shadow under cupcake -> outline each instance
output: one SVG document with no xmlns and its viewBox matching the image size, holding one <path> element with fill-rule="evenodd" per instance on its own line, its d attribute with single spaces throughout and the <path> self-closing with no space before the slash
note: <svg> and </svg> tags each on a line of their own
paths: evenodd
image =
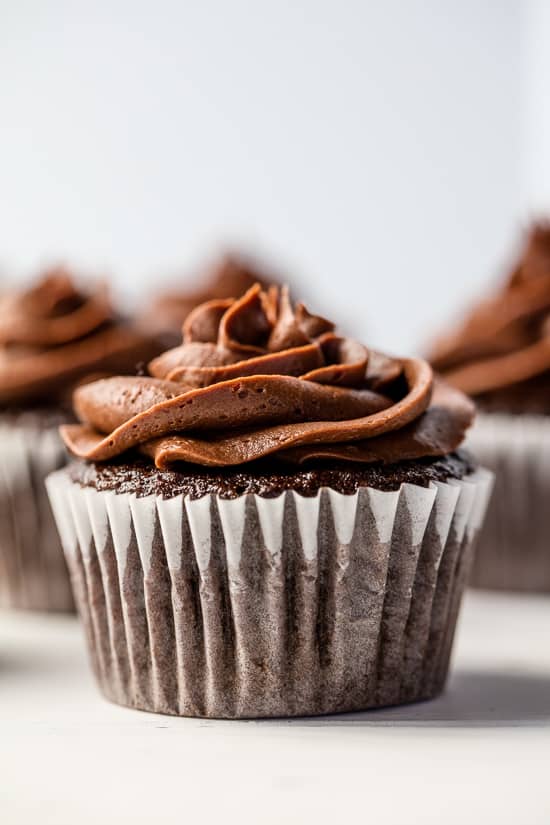
<svg viewBox="0 0 550 825">
<path fill-rule="evenodd" d="M 356 710 L 431 698 L 444 687 L 460 601 L 491 485 L 491 477 L 457 449 L 473 416 L 472 404 L 460 393 L 434 381 L 430 367 L 423 360 L 389 358 L 335 334 L 331 323 L 290 302 L 285 290 L 252 288 L 241 300 L 210 301 L 193 311 L 185 323 L 183 344 L 149 363 L 150 377 L 105 379 L 77 389 L 73 400 L 79 423 L 61 428 L 66 445 L 80 459 L 48 478 L 48 488 L 66 554 L 97 680 L 107 698 L 130 707 L 171 714 L 231 718 L 307 715 Z"/>
<path fill-rule="evenodd" d="M 495 487 L 471 577 L 471 584 L 476 587 L 514 591 L 550 592 L 550 524 L 547 513 L 550 488 L 550 225 L 536 224 L 529 232 L 524 249 L 510 276 L 496 293 L 477 305 L 464 322 L 436 343 L 430 361 L 449 383 L 473 397 L 480 412 L 467 443 L 485 465 L 496 473 Z"/>
<path fill-rule="evenodd" d="M 89 373 L 135 371 L 136 363 L 148 359 L 159 351 L 159 345 L 116 316 L 104 287 L 100 286 L 89 292 L 78 290 L 68 272 L 58 269 L 48 273 L 29 289 L 5 293 L 0 298 L 0 527 L 0 607 L 66 611 L 75 609 L 66 565 L 44 485 L 45 476 L 66 463 L 66 453 L 58 431 L 60 424 L 74 420 L 67 398 L 75 384 Z"/>
</svg>

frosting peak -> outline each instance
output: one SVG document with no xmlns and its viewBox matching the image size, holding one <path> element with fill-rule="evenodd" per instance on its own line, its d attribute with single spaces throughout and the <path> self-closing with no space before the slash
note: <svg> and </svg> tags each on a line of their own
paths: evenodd
<svg viewBox="0 0 550 825">
<path fill-rule="evenodd" d="M 148 368 L 152 376 L 182 383 L 189 387 L 203 387 L 236 377 L 257 374 L 277 374 L 307 378 L 323 383 L 323 377 L 333 383 L 361 383 L 367 363 L 367 350 L 360 345 L 338 338 L 332 332 L 334 325 L 321 317 L 310 315 L 302 304 L 292 307 L 286 287 L 264 291 L 257 284 L 237 300 L 220 300 L 210 301 L 195 309 L 188 317 L 183 326 L 183 344 L 152 361 Z M 357 363 L 345 360 L 354 355 Z M 339 362 L 335 370 L 332 361 Z"/>
<path fill-rule="evenodd" d="M 48 272 L 35 284 L 26 290 L 9 292 L 0 297 L 0 404 L 19 404 L 23 402 L 52 400 L 70 384 L 85 374 L 104 369 L 128 369 L 143 358 L 149 358 L 153 351 L 142 336 L 118 319 L 110 301 L 107 288 L 103 283 L 87 293 L 78 289 L 70 273 L 62 267 Z"/>
<path fill-rule="evenodd" d="M 238 465 L 273 454 L 283 459 L 297 461 L 326 456 L 353 461 L 388 461 L 445 454 L 458 447 L 473 416 L 473 407 L 462 394 L 434 382 L 431 368 L 424 360 L 389 358 L 335 333 L 333 323 L 310 313 L 302 304 L 292 305 L 286 288 L 262 290 L 257 284 L 238 300 L 210 300 L 193 311 L 183 325 L 183 343 L 149 363 L 150 376 L 104 379 L 76 389 L 73 406 L 82 424 L 62 427 L 63 439 L 74 454 L 89 460 L 105 461 L 134 448 L 152 457 L 161 470 L 180 460 L 210 466 Z"/>
<path fill-rule="evenodd" d="M 269 278 L 253 264 L 240 255 L 226 254 L 207 271 L 199 274 L 197 281 L 200 285 L 198 289 L 170 291 L 160 295 L 154 300 L 151 307 L 143 313 L 141 321 L 148 328 L 179 332 L 185 319 L 194 308 L 212 300 L 221 299 L 231 299 L 241 295 L 256 283 L 266 286 Z"/>
<path fill-rule="evenodd" d="M 430 360 L 435 369 L 443 374 L 448 381 L 465 392 L 474 396 L 505 389 L 537 377 L 550 369 L 550 224 L 539 223 L 533 226 L 527 236 L 523 252 L 505 283 L 494 295 L 480 303 L 459 326 L 436 342 Z"/>
</svg>

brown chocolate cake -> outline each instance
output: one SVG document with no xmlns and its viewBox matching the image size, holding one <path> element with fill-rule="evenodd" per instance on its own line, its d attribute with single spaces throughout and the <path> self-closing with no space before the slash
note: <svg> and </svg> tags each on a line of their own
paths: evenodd
<svg viewBox="0 0 550 825">
<path fill-rule="evenodd" d="M 518 261 L 500 289 L 475 307 L 466 320 L 436 343 L 431 358 L 434 367 L 447 381 L 470 395 L 481 412 L 469 442 L 484 464 L 496 471 L 496 485 L 470 581 L 474 586 L 508 590 L 550 592 L 550 554 L 546 504 L 550 490 L 550 478 L 545 469 L 550 463 L 550 295 L 550 226 L 536 223 L 530 231 Z"/>
<path fill-rule="evenodd" d="M 361 709 L 429 698 L 443 689 L 460 600 L 490 487 L 490 476 L 457 450 L 473 418 L 473 407 L 463 394 L 434 380 L 430 366 L 420 359 L 391 358 L 337 334 L 332 323 L 291 302 L 287 290 L 254 286 L 240 299 L 211 300 L 193 310 L 184 323 L 182 344 L 151 361 L 148 376 L 105 378 L 78 388 L 73 405 L 79 423 L 61 427 L 65 444 L 79 460 L 49 478 L 48 487 L 72 575 L 77 603 L 86 627 L 94 670 L 105 696 L 123 705 L 165 713 L 230 718 L 314 714 Z"/>
<path fill-rule="evenodd" d="M 58 433 L 60 423 L 74 421 L 70 401 L 71 390 L 89 374 L 135 371 L 135 365 L 161 351 L 158 343 L 118 317 L 103 285 L 90 292 L 80 291 L 67 271 L 59 269 L 48 273 L 30 289 L 4 293 L 0 299 L 0 435 L 3 457 L 0 472 L 0 606 L 52 610 L 73 610 L 74 606 L 68 574 L 44 486 L 45 475 L 66 463 L 66 454 Z"/>
<path fill-rule="evenodd" d="M 249 493 L 271 499 L 291 489 L 304 497 L 316 496 L 321 488 L 329 488 L 343 495 L 353 495 L 362 487 L 372 487 L 382 491 L 398 490 L 402 484 L 415 484 L 425 488 L 434 482 L 446 482 L 452 479 L 459 480 L 475 471 L 476 465 L 467 453 L 461 451 L 446 456 L 385 464 L 359 464 L 335 461 L 315 462 L 307 468 L 297 468 L 275 460 L 253 462 L 245 466 L 212 468 L 181 465 L 169 470 L 160 470 L 138 455 L 131 461 L 112 461 L 108 463 L 88 462 L 73 462 L 70 466 L 70 478 L 83 486 L 91 487 L 95 490 L 134 494 L 138 496 L 159 495 L 168 498 L 181 495 L 194 499 L 209 495 L 216 495 L 223 499 L 233 499 Z"/>
</svg>

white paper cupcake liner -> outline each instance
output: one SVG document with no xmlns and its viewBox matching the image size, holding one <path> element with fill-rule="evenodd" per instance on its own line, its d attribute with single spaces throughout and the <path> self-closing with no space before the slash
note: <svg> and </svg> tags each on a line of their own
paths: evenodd
<svg viewBox="0 0 550 825">
<path fill-rule="evenodd" d="M 508 590 L 550 592 L 550 517 L 548 506 L 550 499 L 550 417 L 542 416 L 486 414 L 479 416 L 466 444 L 481 462 L 495 472 L 495 489 L 488 511 L 471 577 L 471 585 L 479 587 Z"/>
<path fill-rule="evenodd" d="M 68 572 L 44 484 L 46 476 L 66 463 L 66 454 L 56 429 L 47 429 L 7 422 L 0 419 L 0 552 L 0 607 L 26 608 L 40 610 L 75 610 Z"/>
<path fill-rule="evenodd" d="M 66 470 L 49 477 L 48 488 L 73 580 L 77 604 L 85 623 L 95 674 L 106 697 L 123 705 L 169 714 L 233 718 L 308 715 L 367 708 L 428 698 L 443 689 L 459 604 L 491 486 L 491 474 L 481 469 L 463 480 L 431 484 L 426 488 L 404 483 L 395 493 L 363 488 L 349 497 L 325 488 L 309 499 L 290 491 L 270 500 L 249 494 L 230 501 L 212 495 L 196 500 L 99 492 L 72 482 Z"/>
</svg>

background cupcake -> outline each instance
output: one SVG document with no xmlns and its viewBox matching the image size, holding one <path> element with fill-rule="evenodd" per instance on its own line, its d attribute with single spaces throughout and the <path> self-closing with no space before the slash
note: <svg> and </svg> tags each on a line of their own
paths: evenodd
<svg viewBox="0 0 550 825">
<path fill-rule="evenodd" d="M 89 373 L 134 371 L 137 363 L 149 359 L 158 349 L 158 345 L 117 316 L 104 285 L 100 285 L 88 291 L 80 291 L 67 271 L 58 269 L 48 273 L 29 290 L 5 292 L 0 296 L 0 473 L 0 606 L 69 610 L 74 606 L 65 564 L 43 483 L 47 474 L 65 463 L 66 454 L 58 434 L 59 424 L 72 419 L 69 400 L 71 388 Z"/>
<path fill-rule="evenodd" d="M 484 464 L 496 470 L 496 486 L 472 575 L 472 584 L 482 587 L 517 590 L 550 592 L 550 523 L 546 512 L 550 493 L 550 298 L 550 224 L 537 224 L 528 233 L 523 252 L 511 275 L 496 293 L 478 305 L 461 325 L 439 341 L 432 352 L 432 365 L 451 383 L 473 397 L 481 411 L 469 442 Z"/>
<path fill-rule="evenodd" d="M 472 419 L 473 407 L 462 394 L 432 380 L 431 368 L 422 360 L 389 358 L 335 334 L 331 323 L 290 302 L 285 290 L 252 288 L 241 300 L 210 301 L 193 311 L 185 323 L 183 344 L 150 362 L 150 376 L 104 379 L 77 389 L 73 400 L 80 424 L 62 427 L 64 441 L 80 460 L 48 478 L 48 487 L 71 571 L 78 606 L 85 623 L 95 673 L 105 696 L 124 705 L 173 714 L 224 717 L 251 717 L 314 714 L 365 708 L 429 698 L 443 689 L 457 613 L 490 483 L 490 475 L 477 469 L 468 457 L 454 453 Z"/>
</svg>

